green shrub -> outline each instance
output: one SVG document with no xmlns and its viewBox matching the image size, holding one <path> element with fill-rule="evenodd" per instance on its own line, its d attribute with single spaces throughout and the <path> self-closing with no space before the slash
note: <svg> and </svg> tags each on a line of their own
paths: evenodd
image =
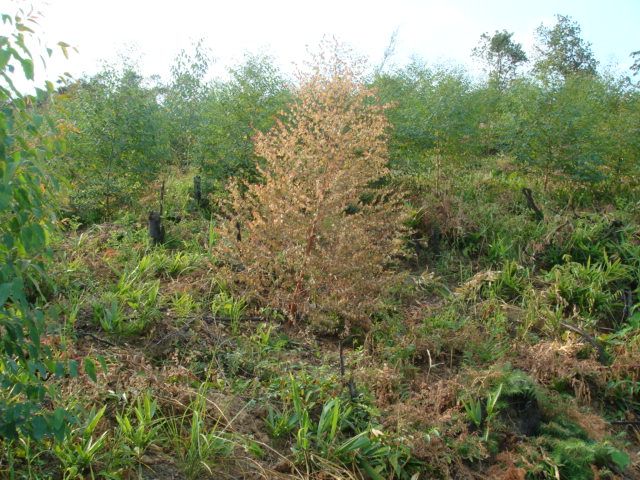
<svg viewBox="0 0 640 480">
<path fill-rule="evenodd" d="M 35 96 L 25 96 L 14 87 L 22 80 L 34 80 L 34 61 L 25 43 L 34 35 L 32 29 L 36 23 L 35 17 L 19 10 L 14 17 L 3 13 L 2 22 L 9 35 L 0 37 L 0 332 L 0 436 L 14 439 L 22 435 L 39 440 L 50 434 L 61 440 L 67 430 L 70 414 L 61 409 L 52 409 L 45 407 L 55 392 L 50 382 L 44 383 L 51 376 L 59 377 L 67 373 L 66 364 L 54 360 L 51 349 L 41 343 L 49 318 L 48 311 L 37 308 L 34 295 L 29 295 L 30 290 L 38 291 L 38 283 L 47 277 L 44 267 L 46 259 L 50 256 L 49 239 L 54 213 L 56 183 L 43 171 L 43 164 L 53 159 L 59 152 L 54 133 L 44 133 L 46 129 L 52 132 L 55 127 L 43 116 L 32 109 L 31 105 L 41 105 L 48 101 L 52 86 L 48 83 L 47 90 L 37 89 Z M 77 362 L 72 367 L 77 374 Z"/>
</svg>

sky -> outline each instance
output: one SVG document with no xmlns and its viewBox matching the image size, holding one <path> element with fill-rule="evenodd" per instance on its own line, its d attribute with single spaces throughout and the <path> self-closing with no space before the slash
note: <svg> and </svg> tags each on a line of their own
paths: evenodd
<svg viewBox="0 0 640 480">
<path fill-rule="evenodd" d="M 640 0 L 384 0 L 40 0 L 27 3 L 21 0 L 8 0 L 12 6 L 33 4 L 43 15 L 39 22 L 44 40 L 52 46 L 61 40 L 77 48 L 67 61 L 62 55 L 55 55 L 48 63 L 49 77 L 67 71 L 76 78 L 98 72 L 104 60 L 117 63 L 120 54 L 125 53 L 138 60 L 143 74 L 147 76 L 158 74 L 167 78 L 172 61 L 181 49 L 188 49 L 201 37 L 215 59 L 215 68 L 220 72 L 241 61 L 246 53 L 265 53 L 275 56 L 278 65 L 286 71 L 293 71 L 293 64 L 303 62 L 308 47 L 316 47 L 324 35 L 334 36 L 367 57 L 374 66 L 379 63 L 394 31 L 397 31 L 395 54 L 391 59 L 391 63 L 402 67 L 413 55 L 431 63 L 462 64 L 473 70 L 479 68 L 470 55 L 482 33 L 505 29 L 514 33 L 513 39 L 530 52 L 534 41 L 534 30 L 542 23 L 551 27 L 555 22 L 555 14 L 568 15 L 580 24 L 583 38 L 591 43 L 596 58 L 605 66 L 615 65 L 617 70 L 626 72 L 632 62 L 628 54 L 640 49 Z"/>
</svg>

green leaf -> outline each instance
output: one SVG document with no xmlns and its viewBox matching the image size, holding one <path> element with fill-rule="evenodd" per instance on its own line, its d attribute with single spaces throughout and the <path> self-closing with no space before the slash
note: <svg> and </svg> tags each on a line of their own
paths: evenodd
<svg viewBox="0 0 640 480">
<path fill-rule="evenodd" d="M 33 80 L 34 78 L 34 68 L 33 61 L 30 59 L 23 59 L 22 58 L 21 63 L 25 76 L 28 80 Z"/>
<path fill-rule="evenodd" d="M 104 414 L 106 410 L 106 404 L 95 414 L 93 409 L 91 412 L 90 415 L 90 420 L 86 427 L 86 433 L 91 434 L 95 429 L 98 423 Z"/>
<path fill-rule="evenodd" d="M 53 415 L 53 419 L 52 426 L 54 430 L 60 430 L 64 425 L 65 412 L 63 410 L 58 408 L 54 411 Z"/>
<path fill-rule="evenodd" d="M 25 32 L 34 33 L 34 31 L 25 25 L 23 24 L 19 23 L 16 25 L 16 29 L 21 32 Z"/>
<path fill-rule="evenodd" d="M 359 463 L 360 465 L 370 477 L 374 480 L 385 480 L 384 477 L 379 474 L 373 467 L 370 463 L 363 459 L 359 459 Z"/>
<path fill-rule="evenodd" d="M 5 283 L 0 285 L 0 306 L 3 306 L 8 298 L 11 294 L 13 287 L 13 283 Z"/>
<path fill-rule="evenodd" d="M 334 406 L 332 419 L 331 426 L 330 438 L 332 441 L 335 437 L 337 429 L 337 425 L 339 416 L 339 399 L 337 398 Z"/>
<path fill-rule="evenodd" d="M 63 362 L 58 361 L 55 365 L 55 374 L 56 378 L 62 378 L 65 374 L 65 367 Z"/>
<path fill-rule="evenodd" d="M 48 426 L 46 422 L 42 416 L 35 416 L 31 421 L 31 432 L 35 440 L 38 441 L 48 434 L 49 430 Z"/>
<path fill-rule="evenodd" d="M 362 449 L 370 445 L 371 441 L 368 437 L 368 432 L 363 432 L 345 441 L 342 445 L 337 447 L 334 453 L 339 456 L 340 455 Z"/>
<path fill-rule="evenodd" d="M 68 366 L 69 370 L 69 374 L 73 377 L 77 377 L 78 375 L 78 364 L 77 360 L 70 360 Z"/>
<path fill-rule="evenodd" d="M 70 45 L 66 43 L 61 41 L 62 42 L 58 42 L 58 44 L 60 47 L 65 57 L 66 58 L 68 59 L 69 57 L 68 53 L 68 49 L 70 46 Z"/>
<path fill-rule="evenodd" d="M 107 374 L 108 372 L 108 367 L 105 359 L 103 355 L 97 355 L 96 357 L 98 360 L 102 368 L 103 372 L 103 373 Z"/>
<path fill-rule="evenodd" d="M 96 369 L 95 365 L 91 359 L 87 358 L 85 358 L 83 362 L 84 364 L 85 371 L 92 381 L 97 382 Z"/>
<path fill-rule="evenodd" d="M 257 442 L 251 441 L 252 440 L 247 440 L 246 449 L 253 455 L 259 458 L 263 458 L 265 454 L 264 451 Z"/>
<path fill-rule="evenodd" d="M 610 452 L 610 457 L 612 462 L 616 464 L 621 470 L 626 470 L 629 464 L 630 460 L 629 455 L 625 452 L 613 448 Z"/>
<path fill-rule="evenodd" d="M 9 52 L 5 50 L 0 50 L 0 70 L 3 70 L 7 65 L 11 57 L 11 56 Z"/>
<path fill-rule="evenodd" d="M 69 418 L 65 411 L 61 408 L 57 408 L 54 412 L 52 416 L 53 420 L 51 423 L 51 430 L 55 438 L 59 442 L 63 442 L 64 438 L 67 431 L 67 425 L 65 419 Z"/>
<path fill-rule="evenodd" d="M 32 114 L 31 118 L 33 125 L 36 129 L 38 129 L 42 126 L 44 118 L 43 115 L 37 114 Z"/>
</svg>

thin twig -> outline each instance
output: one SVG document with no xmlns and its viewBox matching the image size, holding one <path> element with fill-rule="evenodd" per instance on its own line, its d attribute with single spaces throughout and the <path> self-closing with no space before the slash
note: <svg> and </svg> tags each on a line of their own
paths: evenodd
<svg viewBox="0 0 640 480">
<path fill-rule="evenodd" d="M 613 421 L 612 421 L 607 422 L 611 424 L 622 425 L 640 425 L 640 420 L 615 420 Z"/>
<path fill-rule="evenodd" d="M 347 383 L 349 390 L 351 400 L 354 401 L 358 398 L 358 392 L 352 374 Z M 343 349 L 343 344 L 341 339 L 339 342 L 339 351 L 340 369 L 341 375 L 344 380 L 345 374 L 345 367 Z"/>
<path fill-rule="evenodd" d="M 76 333 L 80 336 L 87 336 L 97 341 L 109 346 L 114 347 L 120 347 L 120 346 L 105 339 L 103 339 L 89 332 L 78 332 Z"/>
<path fill-rule="evenodd" d="M 622 292 L 623 305 L 623 310 L 622 314 L 621 323 L 627 320 L 631 315 L 632 310 L 634 305 L 633 302 L 633 294 L 631 290 L 627 290 Z"/>
<path fill-rule="evenodd" d="M 343 344 L 341 339 L 339 342 L 339 352 L 340 370 L 341 376 L 344 377 L 345 375 L 345 367 L 343 353 Z"/>
<path fill-rule="evenodd" d="M 535 203 L 531 189 L 526 187 L 522 187 L 522 192 L 526 199 L 529 208 L 534 211 L 537 221 L 541 221 L 544 219 L 544 215 L 542 211 Z"/>
<path fill-rule="evenodd" d="M 203 316 L 199 318 L 209 323 L 218 322 L 227 324 L 232 323 L 235 319 L 230 317 L 218 316 Z M 268 321 L 263 317 L 257 316 L 250 316 L 248 317 L 242 317 L 238 319 L 238 321 L 255 322 L 264 322 Z"/>
</svg>

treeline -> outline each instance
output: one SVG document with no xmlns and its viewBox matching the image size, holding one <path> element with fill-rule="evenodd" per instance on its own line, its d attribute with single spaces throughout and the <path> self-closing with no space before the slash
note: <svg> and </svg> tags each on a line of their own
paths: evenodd
<svg viewBox="0 0 640 480">
<path fill-rule="evenodd" d="M 168 84 L 144 78 L 133 64 L 127 62 L 119 67 L 108 65 L 102 72 L 59 89 L 52 105 L 60 127 L 65 131 L 67 154 L 56 167 L 72 184 L 70 191 L 70 208 L 84 221 L 94 222 L 109 217 L 121 207 L 144 193 L 146 185 L 158 179 L 172 165 L 197 168 L 205 181 L 204 189 L 209 192 L 223 187 L 229 177 L 255 178 L 256 174 L 256 161 L 252 139 L 257 131 L 265 131 L 273 125 L 278 111 L 282 110 L 290 99 L 290 91 L 285 78 L 274 66 L 270 58 L 263 56 L 248 56 L 242 64 L 229 70 L 229 79 L 205 81 L 211 60 L 197 45 L 193 54 L 182 52 L 172 66 L 172 78 Z"/>
<path fill-rule="evenodd" d="M 394 129 L 390 131 L 390 166 L 396 171 L 412 175 L 447 165 L 464 165 L 488 155 L 503 154 L 512 166 L 530 171 L 547 183 L 562 180 L 571 188 L 605 193 L 637 186 L 640 147 L 640 90 L 627 77 L 599 71 L 589 44 L 580 38 L 580 27 L 568 17 L 559 15 L 554 27 L 540 27 L 531 61 L 509 31 L 483 34 L 472 53 L 485 67 L 487 76 L 478 82 L 464 68 L 427 65 L 417 59 L 406 66 L 373 72 L 368 82 L 378 91 L 379 101 L 392 106 L 386 111 Z M 145 191 L 145 185 L 159 178 L 169 164 L 200 169 L 206 193 L 220 191 L 230 177 L 257 180 L 256 159 L 252 137 L 274 126 L 279 114 L 292 99 L 292 80 L 277 68 L 270 56 L 247 56 L 241 64 L 229 69 L 227 78 L 208 80 L 212 57 L 199 43 L 189 52 L 183 51 L 174 61 L 169 82 L 144 78 L 132 62 L 106 66 L 102 72 L 59 89 L 52 107 L 67 144 L 67 156 L 54 167 L 72 182 L 69 208 L 85 222 L 109 218 L 121 204 L 133 201 Z"/>
</svg>

